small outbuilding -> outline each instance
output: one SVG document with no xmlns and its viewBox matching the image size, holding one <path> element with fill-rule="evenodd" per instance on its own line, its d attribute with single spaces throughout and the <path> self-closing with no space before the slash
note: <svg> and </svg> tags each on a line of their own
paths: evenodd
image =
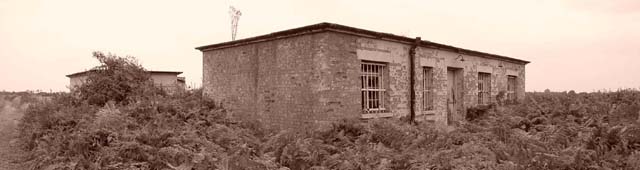
<svg viewBox="0 0 640 170">
<path fill-rule="evenodd" d="M 419 121 L 428 121 L 444 125 L 464 120 L 467 108 L 495 103 L 509 103 L 521 101 L 525 94 L 525 65 L 530 62 L 524 60 L 451 46 L 423 40 L 419 38 L 412 38 L 329 23 L 321 23 L 255 37 L 197 47 L 203 54 L 203 91 L 205 96 L 213 99 L 232 111 L 235 118 L 259 119 L 270 125 L 278 127 L 298 127 L 310 123 L 326 123 L 346 118 L 366 119 L 388 117 L 406 117 Z"/>
<path fill-rule="evenodd" d="M 185 77 L 179 77 L 178 75 L 182 74 L 182 72 L 172 71 L 146 71 L 149 73 L 154 84 L 167 90 L 172 91 L 178 89 L 185 89 Z M 87 73 L 91 72 L 91 70 L 87 71 L 79 72 L 67 75 L 66 75 L 70 80 L 69 88 L 72 89 L 83 84 L 86 80 L 88 75 Z"/>
</svg>

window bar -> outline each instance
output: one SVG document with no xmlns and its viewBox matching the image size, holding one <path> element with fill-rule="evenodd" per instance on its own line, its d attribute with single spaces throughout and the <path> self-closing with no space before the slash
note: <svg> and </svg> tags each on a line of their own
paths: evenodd
<svg viewBox="0 0 640 170">
<path fill-rule="evenodd" d="M 379 109 L 380 107 L 379 103 L 380 105 L 379 91 L 375 91 L 377 92 L 374 92 L 375 99 L 375 103 L 374 101 L 375 105 L 374 108 L 375 108 Z"/>
<path fill-rule="evenodd" d="M 371 91 L 373 83 L 373 79 L 370 73 L 372 71 L 372 67 L 371 65 L 367 65 L 367 69 L 366 71 L 368 80 L 367 89 L 368 100 L 369 106 L 368 105 L 368 110 L 370 113 L 373 107 L 373 96 Z"/>
<path fill-rule="evenodd" d="M 366 87 L 367 103 L 367 112 L 370 112 L 372 107 L 372 100 L 371 91 L 370 91 L 372 83 L 372 79 L 370 74 L 368 74 L 371 68 L 369 67 L 371 66 L 367 66 L 366 68 L 366 72 L 367 82 Z"/>
<path fill-rule="evenodd" d="M 366 102 L 365 112 L 369 112 L 370 106 L 369 93 L 368 88 L 369 90 L 370 81 L 368 73 L 369 65 L 364 65 L 364 69 L 363 72 L 366 82 L 366 83 L 364 87 L 364 91 L 366 98 L 365 102 Z"/>
<path fill-rule="evenodd" d="M 374 113 L 375 113 L 377 108 L 376 105 L 376 94 L 375 89 L 377 88 L 376 79 L 376 66 L 374 65 L 370 65 L 371 71 L 370 69 L 371 83 L 370 93 L 371 97 L 371 108 Z"/>
<path fill-rule="evenodd" d="M 371 65 L 372 70 L 371 71 L 372 81 L 372 85 L 373 85 L 371 90 L 372 98 L 372 109 L 373 109 L 376 114 L 378 110 L 377 101 L 378 103 L 377 96 L 377 92 L 376 90 L 378 89 L 377 76 L 377 71 L 378 67 L 375 65 Z"/>
<path fill-rule="evenodd" d="M 372 90 L 373 89 L 375 88 L 374 76 L 371 73 L 374 71 L 374 67 L 371 65 L 369 65 L 368 75 L 369 77 L 369 84 L 368 91 L 370 99 L 369 99 L 370 104 L 369 109 L 372 110 L 375 108 L 375 98 L 374 94 Z"/>
</svg>

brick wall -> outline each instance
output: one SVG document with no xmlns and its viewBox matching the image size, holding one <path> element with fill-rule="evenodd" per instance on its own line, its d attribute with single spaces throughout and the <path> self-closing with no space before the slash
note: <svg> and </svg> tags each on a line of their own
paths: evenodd
<svg viewBox="0 0 640 170">
<path fill-rule="evenodd" d="M 360 64 L 362 60 L 386 63 L 388 70 L 387 95 L 389 113 L 384 116 L 402 117 L 409 114 L 409 73 L 408 52 L 411 46 L 407 44 L 349 34 L 326 31 L 328 32 L 313 33 L 242 45 L 205 51 L 203 58 L 203 83 L 204 93 L 232 111 L 232 117 L 244 119 L 259 119 L 273 127 L 290 128 L 299 128 L 309 124 L 323 124 L 343 118 L 358 118 L 362 116 L 360 96 Z M 491 92 L 494 97 L 499 91 L 506 90 L 507 74 L 518 76 L 517 95 L 521 100 L 524 96 L 524 65 L 453 52 L 445 50 L 419 47 L 416 56 L 416 103 L 415 107 L 419 121 L 433 121 L 440 124 L 446 124 L 447 116 L 446 112 L 447 86 L 447 67 L 453 67 L 462 69 L 463 90 L 463 107 L 467 108 L 477 104 L 477 76 L 479 70 L 492 72 Z M 422 111 L 422 70 L 424 66 L 432 67 L 434 73 L 435 97 L 435 109 L 431 111 Z M 461 120 L 465 116 L 461 113 L 454 118 Z M 459 61 L 461 56 L 465 61 Z"/>
<path fill-rule="evenodd" d="M 516 89 L 517 97 L 521 102 L 524 98 L 525 92 L 525 68 L 523 64 L 518 64 L 492 59 L 442 50 L 426 48 L 420 47 L 417 53 L 418 62 L 416 70 L 421 70 L 417 67 L 429 66 L 434 68 L 434 84 L 436 89 L 435 107 L 435 111 L 424 111 L 417 113 L 421 115 L 418 119 L 425 120 L 431 120 L 443 124 L 446 122 L 446 101 L 448 93 L 447 80 L 447 68 L 458 68 L 462 70 L 463 74 L 463 104 L 465 109 L 477 105 L 478 100 L 477 95 L 478 89 L 477 85 L 478 79 L 478 72 L 491 72 L 491 96 L 492 102 L 496 102 L 496 95 L 501 91 L 506 91 L 507 87 L 507 76 L 512 75 L 517 76 L 517 87 Z M 423 73 L 418 71 L 416 74 L 417 83 L 423 78 Z M 459 120 L 464 119 L 464 111 L 458 115 L 454 115 Z M 417 99 L 422 99 L 422 93 L 418 90 L 416 92 Z M 422 107 L 422 101 L 418 100 L 416 110 Z M 423 89 L 421 84 L 416 84 L 416 89 Z M 459 60 L 464 58 L 464 62 Z"/>
<path fill-rule="evenodd" d="M 223 106 L 233 111 L 233 117 L 242 118 L 257 118 L 275 127 L 298 127 L 313 123 L 326 123 L 338 119 L 359 116 L 359 92 L 358 71 L 350 68 L 359 68 L 359 64 L 354 53 L 350 52 L 347 48 L 354 38 L 341 36 L 334 33 L 325 32 L 294 37 L 204 52 L 204 67 L 203 85 L 205 95 L 223 104 Z"/>
</svg>

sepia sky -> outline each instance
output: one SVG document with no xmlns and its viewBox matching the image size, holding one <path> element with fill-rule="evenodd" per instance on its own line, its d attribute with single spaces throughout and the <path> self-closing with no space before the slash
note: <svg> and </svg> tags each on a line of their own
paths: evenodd
<svg viewBox="0 0 640 170">
<path fill-rule="evenodd" d="M 371 30 L 412 37 L 419 36 L 425 40 L 527 60 L 533 62 L 526 66 L 526 91 L 539 91 L 549 89 L 556 91 L 573 90 L 590 92 L 596 90 L 626 88 L 640 88 L 640 1 L 636 0 L 474 0 L 405 0 L 383 1 L 361 0 L 329 0 L 313 1 L 291 0 L 233 0 L 187 0 L 181 1 L 133 0 L 0 0 L 0 90 L 13 91 L 31 90 L 56 91 L 67 91 L 68 79 L 64 75 L 88 69 L 99 64 L 91 55 L 92 51 L 110 52 L 119 55 L 135 56 L 147 69 L 154 70 L 183 71 L 189 85 L 200 85 L 202 80 L 202 54 L 193 47 L 230 41 L 230 23 L 228 8 L 231 3 L 243 13 L 239 20 L 238 37 L 245 38 L 321 22 L 329 22 Z"/>
</svg>

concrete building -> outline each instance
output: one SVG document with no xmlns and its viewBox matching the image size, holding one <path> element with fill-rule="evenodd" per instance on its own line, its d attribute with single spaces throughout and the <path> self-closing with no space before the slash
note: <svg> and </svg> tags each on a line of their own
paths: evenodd
<svg viewBox="0 0 640 170">
<path fill-rule="evenodd" d="M 185 77 L 179 77 L 177 76 L 183 72 L 169 71 L 147 71 L 150 73 L 152 81 L 157 85 L 168 90 L 185 89 Z M 69 87 L 72 89 L 77 86 L 82 85 L 86 81 L 89 71 L 85 71 L 76 73 L 65 75 L 70 79 L 70 83 Z"/>
<path fill-rule="evenodd" d="M 444 125 L 465 119 L 466 108 L 504 101 L 515 102 L 523 99 L 525 94 L 525 65 L 530 62 L 509 57 L 455 47 L 423 40 L 328 23 L 327 22 L 234 41 L 197 47 L 203 54 L 203 90 L 205 95 L 213 99 L 232 111 L 234 118 L 257 118 L 268 124 L 278 127 L 297 127 L 310 123 L 326 123 L 345 118 L 411 117 L 418 121 L 429 121 Z"/>
</svg>

